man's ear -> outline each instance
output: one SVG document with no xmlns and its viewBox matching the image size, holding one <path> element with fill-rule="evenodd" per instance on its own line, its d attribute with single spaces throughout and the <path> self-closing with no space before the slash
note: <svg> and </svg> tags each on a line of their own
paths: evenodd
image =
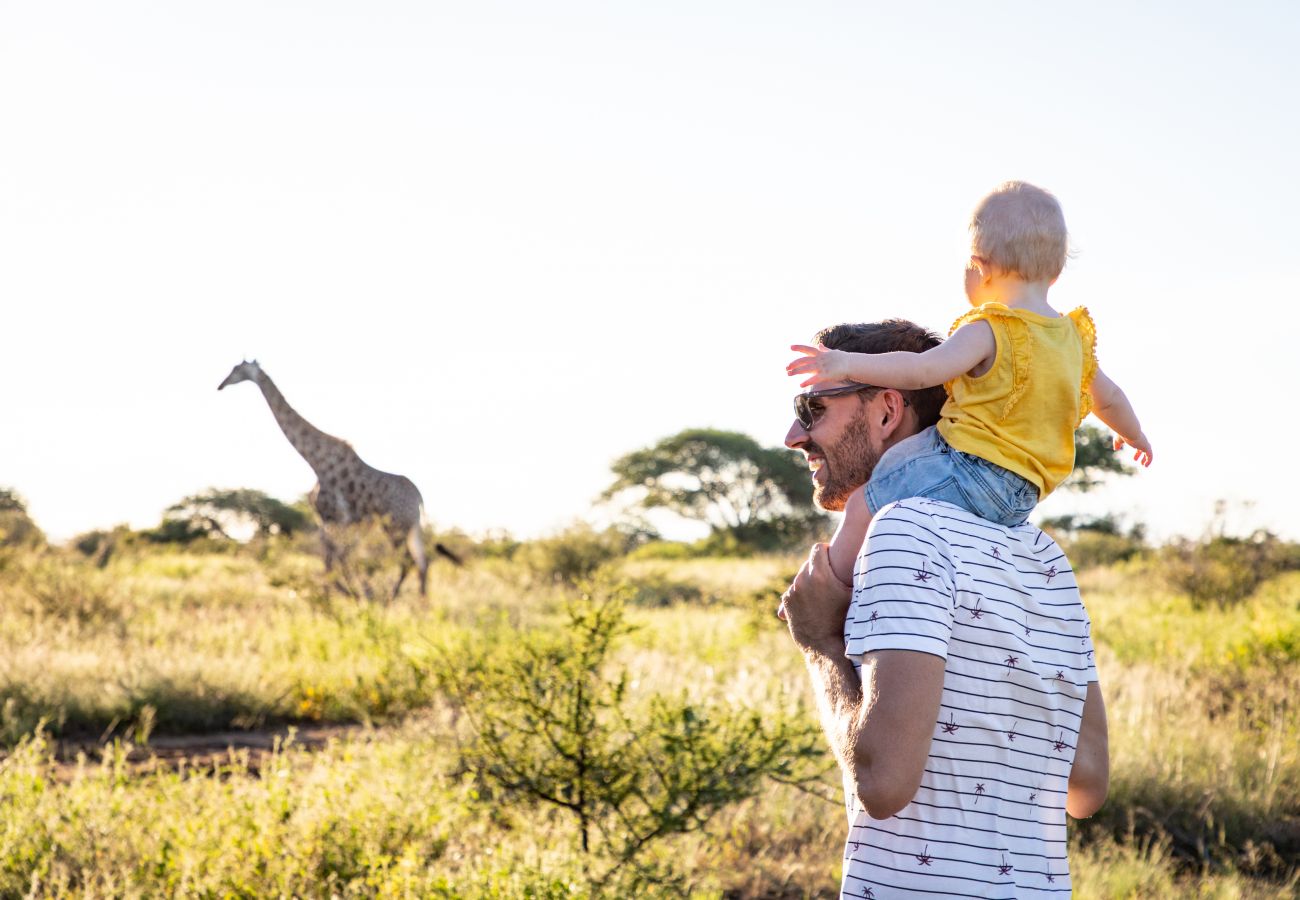
<svg viewBox="0 0 1300 900">
<path fill-rule="evenodd" d="M 906 408 L 905 400 L 899 391 L 892 389 L 884 389 L 879 396 L 881 401 L 879 422 L 880 426 L 882 443 L 887 446 L 903 423 L 903 415 Z"/>
</svg>

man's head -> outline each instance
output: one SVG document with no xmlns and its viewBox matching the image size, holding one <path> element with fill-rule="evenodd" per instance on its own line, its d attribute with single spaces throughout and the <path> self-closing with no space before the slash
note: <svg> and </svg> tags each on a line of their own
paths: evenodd
<svg viewBox="0 0 1300 900">
<path fill-rule="evenodd" d="M 847 382 L 820 386 L 805 394 L 801 404 L 808 424 L 795 420 L 787 434 L 785 445 L 803 452 L 813 473 L 814 501 L 825 510 L 841 510 L 851 493 L 867 482 L 881 454 L 893 444 L 937 422 L 946 395 L 942 386 L 906 391 L 865 386 L 859 391 Z M 813 341 L 829 348 L 861 353 L 876 353 L 896 351 L 922 352 L 940 344 L 939 337 L 908 321 L 893 319 L 878 323 L 838 325 L 818 332 Z"/>
<path fill-rule="evenodd" d="M 971 269 L 988 270 L 984 273 L 1018 278 L 1027 282 L 1054 282 L 1063 269 L 1068 255 L 1068 234 L 1060 204 L 1050 192 L 1024 182 L 1012 181 L 1001 185 L 981 200 L 974 211 L 970 222 L 971 244 Z"/>
</svg>

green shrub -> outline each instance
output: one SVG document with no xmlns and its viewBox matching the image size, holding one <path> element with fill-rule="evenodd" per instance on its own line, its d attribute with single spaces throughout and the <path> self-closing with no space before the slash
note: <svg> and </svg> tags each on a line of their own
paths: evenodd
<svg viewBox="0 0 1300 900">
<path fill-rule="evenodd" d="M 525 543 L 513 537 L 507 530 L 490 530 L 474 543 L 473 554 L 481 557 L 501 559 L 509 561 Z"/>
<path fill-rule="evenodd" d="M 604 565 L 626 554 L 629 549 L 627 536 L 612 527 L 599 532 L 588 524 L 579 522 L 556 535 L 527 542 L 515 550 L 513 558 L 538 580 L 557 582 L 572 585 L 591 577 Z"/>
<path fill-rule="evenodd" d="M 1085 530 L 1061 542 L 1064 549 L 1072 565 L 1077 569 L 1109 566 L 1135 558 L 1147 550 L 1145 543 L 1130 536 Z"/>
<path fill-rule="evenodd" d="M 666 573 L 659 571 L 651 571 L 644 574 L 628 577 L 624 583 L 629 592 L 629 602 L 638 606 L 663 607 L 683 602 L 699 604 L 705 600 L 704 590 L 697 584 L 670 578 Z"/>
<path fill-rule="evenodd" d="M 676 541 L 662 540 L 654 540 L 639 546 L 628 555 L 628 559 L 641 560 L 685 560 L 699 557 L 701 553 L 696 545 Z"/>
<path fill-rule="evenodd" d="M 45 545 L 45 536 L 28 514 L 25 501 L 12 489 L 0 488 L 0 547 L 17 548 L 37 547 Z"/>
<path fill-rule="evenodd" d="M 1108 566 L 1135 558 L 1147 550 L 1145 525 L 1138 523 L 1124 530 L 1120 517 L 1113 514 L 1092 517 L 1069 515 L 1046 518 L 1039 524 L 1061 545 L 1075 570 Z"/>
<path fill-rule="evenodd" d="M 97 529 L 78 535 L 69 541 L 68 546 L 90 559 L 98 568 L 105 568 L 112 557 L 135 543 L 136 537 L 127 525 L 119 525 L 109 530 Z"/>
<path fill-rule="evenodd" d="M 615 883 L 625 886 L 617 896 L 635 895 L 642 884 L 672 882 L 671 861 L 647 862 L 647 852 L 666 837 L 700 830 L 722 808 L 755 795 L 770 777 L 799 783 L 820 777 L 825 754 L 819 730 L 807 718 L 658 694 L 636 698 L 626 672 L 611 671 L 610 655 L 618 639 L 630 631 L 623 614 L 626 589 L 572 602 L 564 627 L 524 633 L 466 658 L 466 650 L 447 654 L 437 674 L 468 723 L 473 736 L 462 752 L 463 765 L 479 780 L 486 803 L 521 802 L 547 807 L 568 821 L 590 883 L 601 896 Z"/>
<path fill-rule="evenodd" d="M 73 627 L 73 636 L 81 636 L 81 632 L 100 632 L 111 626 L 120 626 L 127 613 L 127 606 L 117 585 L 109 578 L 69 554 L 30 555 L 15 569 L 6 598 L 7 602 L 36 621 L 52 620 Z"/>
<path fill-rule="evenodd" d="M 1221 534 L 1197 541 L 1182 539 L 1173 541 L 1163 547 L 1159 557 L 1162 575 L 1171 588 L 1188 596 L 1197 609 L 1212 604 L 1226 606 L 1238 603 L 1250 596 L 1262 582 L 1285 570 L 1297 567 L 1297 547 L 1282 542 L 1270 532 L 1258 531 L 1246 539 Z"/>
</svg>

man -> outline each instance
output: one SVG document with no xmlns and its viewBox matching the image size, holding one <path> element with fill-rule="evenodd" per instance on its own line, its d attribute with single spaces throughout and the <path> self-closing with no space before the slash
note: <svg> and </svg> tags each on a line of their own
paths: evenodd
<svg viewBox="0 0 1300 900">
<path fill-rule="evenodd" d="M 1044 897 L 1070 894 L 1064 815 L 1091 816 L 1105 799 L 1109 773 L 1105 710 L 1092 661 L 1090 629 L 1068 561 L 1052 540 L 1032 525 L 1000 527 L 942 501 L 914 498 L 883 508 L 871 526 L 855 567 L 852 593 L 830 571 L 825 545 L 818 544 L 782 600 L 792 637 L 805 657 L 825 732 L 844 775 L 850 820 L 841 896 L 861 898 L 944 896 Z M 815 503 L 839 511 L 891 446 L 937 421 L 943 390 L 901 391 L 843 382 L 800 395 L 786 445 L 804 452 L 812 472 Z M 879 324 L 837 326 L 819 333 L 813 343 L 853 352 L 922 351 L 938 340 L 912 323 L 893 320 Z"/>
</svg>

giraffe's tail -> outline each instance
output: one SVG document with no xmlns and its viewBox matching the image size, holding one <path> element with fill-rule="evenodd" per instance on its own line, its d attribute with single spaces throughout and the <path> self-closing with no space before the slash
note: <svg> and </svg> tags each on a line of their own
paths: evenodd
<svg viewBox="0 0 1300 900">
<path fill-rule="evenodd" d="M 454 565 L 463 566 L 463 561 L 459 556 L 448 549 L 441 543 L 439 542 L 434 545 L 435 552 L 451 561 Z"/>
<path fill-rule="evenodd" d="M 461 557 L 449 549 L 440 542 L 435 542 L 433 549 L 435 553 L 447 559 L 454 564 L 458 566 L 463 566 L 463 561 Z M 422 533 L 431 527 L 431 523 L 428 517 L 422 501 L 419 508 L 420 524 L 420 528 Z"/>
</svg>

